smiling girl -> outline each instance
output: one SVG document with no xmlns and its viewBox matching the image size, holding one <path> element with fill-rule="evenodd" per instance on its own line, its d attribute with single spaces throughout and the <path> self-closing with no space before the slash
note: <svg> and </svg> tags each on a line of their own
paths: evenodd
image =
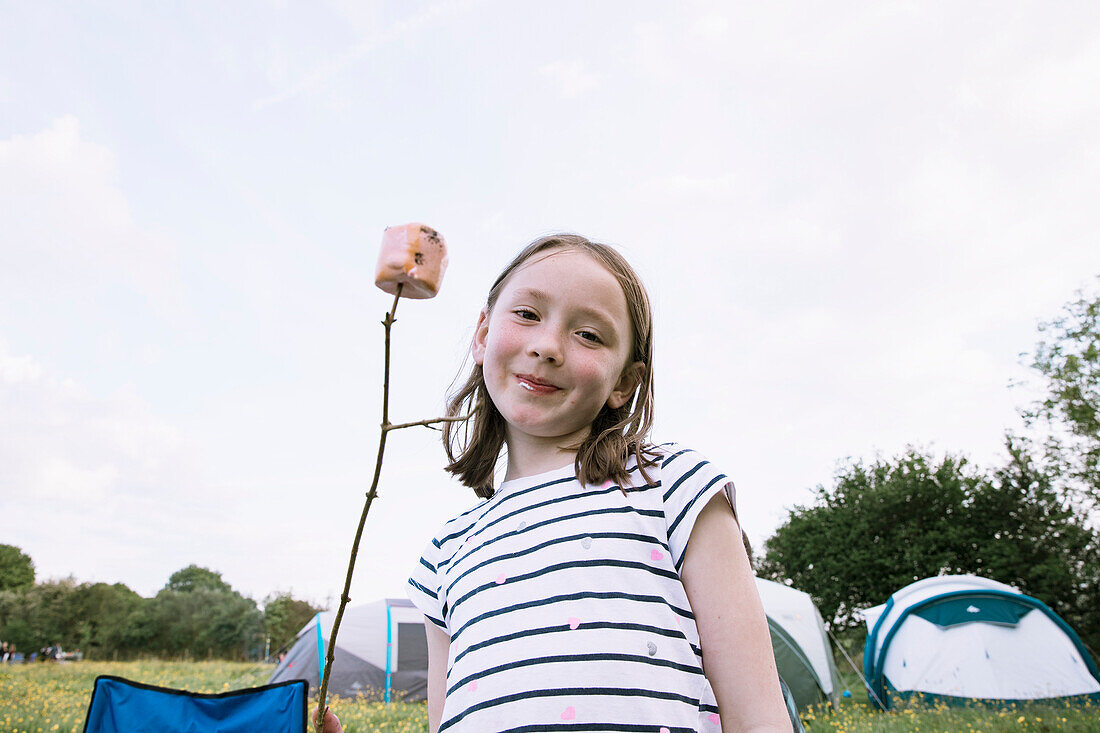
<svg viewBox="0 0 1100 733">
<path fill-rule="evenodd" d="M 652 317 L 648 297 L 637 275 L 616 250 L 575 235 L 557 235 L 533 241 L 498 276 L 479 315 L 471 349 L 475 366 L 447 408 L 452 417 L 472 409 L 474 415 L 462 428 L 448 424 L 443 434 L 452 473 L 483 500 L 446 524 L 432 540 L 409 581 L 409 596 L 425 615 L 429 650 L 429 714 L 431 731 L 632 731 L 673 732 L 790 731 L 763 613 L 735 515 L 733 483 L 703 456 L 682 445 L 648 443 L 653 403 Z M 507 457 L 503 482 L 494 487 L 494 470 L 503 449 Z"/>
</svg>

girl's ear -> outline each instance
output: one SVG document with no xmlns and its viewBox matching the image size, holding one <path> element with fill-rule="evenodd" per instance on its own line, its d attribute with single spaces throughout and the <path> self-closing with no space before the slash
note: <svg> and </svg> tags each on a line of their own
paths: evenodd
<svg viewBox="0 0 1100 733">
<path fill-rule="evenodd" d="M 623 372 L 618 382 L 614 387 L 606 403 L 611 409 L 617 409 L 629 403 L 645 372 L 645 362 L 637 361 L 628 366 Z"/>
<path fill-rule="evenodd" d="M 475 332 L 471 346 L 471 351 L 474 361 L 478 365 L 483 365 L 488 335 L 489 315 L 487 308 L 483 308 L 480 313 Z"/>
</svg>

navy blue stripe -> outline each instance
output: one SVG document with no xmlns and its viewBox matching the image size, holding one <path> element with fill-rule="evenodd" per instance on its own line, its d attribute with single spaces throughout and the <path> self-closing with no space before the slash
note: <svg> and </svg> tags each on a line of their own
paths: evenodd
<svg viewBox="0 0 1100 733">
<path fill-rule="evenodd" d="M 452 660 L 452 665 L 456 664 L 469 653 L 497 644 L 524 638 L 552 633 L 568 632 L 573 630 L 567 623 L 553 626 L 534 629 L 528 629 L 497 637 L 490 638 L 467 647 Z M 681 629 L 666 629 L 644 624 L 600 621 L 580 623 L 576 629 L 609 629 L 639 631 L 672 638 L 687 640 L 686 636 Z M 697 647 L 689 643 L 696 655 L 702 657 Z"/>
<path fill-rule="evenodd" d="M 708 461 L 704 460 L 679 477 L 665 493 L 663 499 L 667 502 L 672 495 L 682 483 L 696 473 L 699 469 L 708 464 Z"/>
<path fill-rule="evenodd" d="M 481 710 L 529 698 L 571 696 L 575 697 L 586 696 L 638 697 L 682 702 L 697 709 L 699 701 L 690 697 L 675 693 L 645 689 L 625 688 L 602 688 L 578 687 L 523 691 L 485 701 L 471 706 L 440 724 L 439 733 L 456 724 L 469 715 Z M 584 725 L 577 730 L 589 730 L 590 726 Z"/>
<path fill-rule="evenodd" d="M 628 513 L 637 513 L 644 516 L 657 517 L 663 517 L 663 512 L 658 510 L 635 509 L 631 506 L 623 506 L 583 511 L 578 513 L 551 518 L 525 527 L 524 531 L 529 531 L 536 528 L 540 528 L 563 521 L 568 521 L 584 517 L 605 514 Z M 513 536 L 517 532 L 513 531 L 487 540 L 473 548 L 461 558 L 454 562 L 460 563 L 473 552 L 483 549 L 495 543 Z"/>
<path fill-rule="evenodd" d="M 611 731 L 615 733 L 653 733 L 653 726 L 648 724 L 624 723 L 538 723 L 531 725 L 521 725 L 517 727 L 511 727 L 502 733 L 553 733 L 557 732 L 572 733 L 584 733 L 588 731 Z M 665 725 L 670 733 L 698 733 L 694 727 L 685 727 Z"/>
<path fill-rule="evenodd" d="M 436 574 L 436 568 L 432 565 L 422 556 L 420 559 L 420 564 L 427 568 L 431 573 Z"/>
<path fill-rule="evenodd" d="M 639 663 L 671 668 L 684 672 L 701 675 L 703 671 L 699 666 L 682 664 L 669 660 L 637 654 L 611 653 L 587 653 L 583 654 L 560 655 L 528 658 L 506 663 L 469 675 L 450 686 L 447 690 L 448 695 L 469 683 L 501 672 L 528 666 L 559 663 L 609 661 Z"/>
<path fill-rule="evenodd" d="M 497 508 L 513 498 L 554 485 L 571 482 L 575 480 L 575 476 L 569 476 L 564 478 L 558 479 L 531 487 L 514 493 L 509 493 L 495 502 L 491 500 L 485 504 L 477 505 L 492 509 Z M 471 524 L 467 525 L 464 529 L 454 532 L 442 538 L 440 543 L 445 543 L 455 538 L 463 535 L 484 518 L 484 514 Z"/>
<path fill-rule="evenodd" d="M 664 468 L 675 459 L 680 456 L 692 451 L 689 449 L 684 449 L 667 457 L 662 461 L 661 466 L 662 470 Z"/>
<path fill-rule="evenodd" d="M 444 630 L 446 630 L 446 624 L 442 621 L 432 616 L 425 614 L 425 617 Z"/>
<path fill-rule="evenodd" d="M 576 499 L 583 499 L 619 491 L 621 487 L 613 486 L 592 491 L 584 491 L 582 486 L 582 492 L 553 498 L 539 503 L 528 505 L 490 521 L 476 531 L 464 538 L 464 547 L 471 544 L 471 540 L 497 524 L 521 514 L 555 504 Z M 461 546 L 451 557 L 439 564 L 440 569 L 447 567 L 454 561 L 455 556 L 461 550 Z M 475 544 L 470 551 L 471 553 L 481 548 L 484 544 L 479 545 Z M 641 490 L 647 487 L 632 490 Z"/>
<path fill-rule="evenodd" d="M 604 592 L 586 591 L 549 597 L 486 612 L 473 618 L 452 634 L 451 639 L 452 643 L 460 636 L 463 631 L 473 625 L 489 618 L 516 611 L 528 609 L 565 601 L 587 599 L 619 599 L 654 603 L 665 606 L 685 619 L 694 620 L 694 616 L 690 610 L 681 609 L 659 596 L 634 594 L 616 591 Z"/>
<path fill-rule="evenodd" d="M 469 574 L 495 562 L 513 559 L 527 555 L 553 545 L 586 539 L 613 539 L 636 540 L 649 544 L 656 544 L 670 552 L 667 544 L 652 536 L 634 533 L 612 532 L 598 532 L 596 533 L 581 533 L 552 539 L 524 550 L 492 557 L 464 571 L 447 586 L 446 593 L 450 594 L 455 585 Z M 528 528 L 510 533 L 512 535 L 527 531 Z"/>
<path fill-rule="evenodd" d="M 611 731 L 615 733 L 653 733 L 653 726 L 647 724 L 627 723 L 538 723 L 531 725 L 521 725 L 517 727 L 511 727 L 502 733 L 553 733 L 557 732 L 572 733 L 584 733 L 588 731 Z M 670 733 L 697 733 L 695 727 L 685 727 L 664 725 Z"/>
<path fill-rule="evenodd" d="M 702 497 L 719 481 L 726 480 L 727 476 L 719 474 L 710 481 L 686 504 L 677 517 L 670 526 L 668 532 L 669 538 L 673 535 L 676 529 L 692 507 Z"/>
<path fill-rule="evenodd" d="M 432 591 L 413 579 L 411 577 L 408 581 L 410 585 L 417 589 L 423 593 L 438 601 L 438 596 L 436 592 Z"/>
<path fill-rule="evenodd" d="M 591 560 L 570 561 L 548 566 L 532 572 L 507 578 L 504 582 L 509 585 L 523 581 L 544 576 L 555 572 L 577 568 L 606 567 L 615 567 L 642 570 L 661 577 L 672 580 L 679 580 L 679 575 L 674 571 L 651 566 L 641 562 L 615 559 L 595 559 Z M 469 591 L 454 601 L 451 607 L 452 613 L 460 604 L 479 593 L 503 584 L 491 581 Z"/>
<path fill-rule="evenodd" d="M 505 502 L 537 490 L 577 479 L 573 476 L 548 482 L 507 494 L 501 498 L 494 497 L 486 502 L 481 503 L 446 524 L 450 525 L 479 508 L 484 507 L 491 509 L 501 506 Z M 463 530 L 449 534 L 443 538 L 441 542 L 446 542 L 464 533 L 477 524 L 485 515 L 481 515 L 474 523 L 469 525 Z M 638 472 L 638 466 L 634 465 L 626 470 L 627 474 Z M 644 486 L 639 488 L 627 487 L 627 491 L 635 491 L 650 488 L 652 486 Z M 442 546 L 437 543 L 437 548 Z"/>
</svg>

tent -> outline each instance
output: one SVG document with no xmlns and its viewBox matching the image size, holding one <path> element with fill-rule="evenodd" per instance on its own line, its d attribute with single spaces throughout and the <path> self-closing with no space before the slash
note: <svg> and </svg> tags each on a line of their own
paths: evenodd
<svg viewBox="0 0 1100 733">
<path fill-rule="evenodd" d="M 839 686 L 836 668 L 821 616 L 809 595 L 797 589 L 757 577 L 756 582 L 767 618 L 773 650 L 779 673 L 789 688 L 799 711 L 805 711 L 809 706 L 827 702 L 835 706 L 838 702 Z"/>
<path fill-rule="evenodd" d="M 385 599 L 374 602 L 345 608 L 338 636 L 329 688 L 329 693 L 349 697 L 364 695 L 374 699 L 414 701 L 427 699 L 427 646 L 422 614 L 408 599 Z M 268 681 L 274 683 L 294 679 L 306 679 L 314 689 L 320 689 L 320 676 L 335 615 L 335 611 L 325 611 L 318 614 L 298 632 L 297 638 Z"/>
<path fill-rule="evenodd" d="M 1015 701 L 1083 696 L 1100 702 L 1100 677 L 1095 664 L 1074 631 L 1044 603 L 1000 582 L 969 575 L 931 577 L 911 584 L 894 593 L 885 604 L 864 611 L 869 630 L 864 652 L 864 670 L 872 702 L 886 709 L 913 697 L 958 704 L 972 700 L 993 701 Z"/>
</svg>

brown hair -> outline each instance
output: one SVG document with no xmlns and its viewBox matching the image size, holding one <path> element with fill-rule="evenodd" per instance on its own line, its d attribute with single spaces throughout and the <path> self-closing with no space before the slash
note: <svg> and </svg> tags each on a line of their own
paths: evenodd
<svg viewBox="0 0 1100 733">
<path fill-rule="evenodd" d="M 589 255 L 616 278 L 624 293 L 632 335 L 631 351 L 627 363 L 642 362 L 642 373 L 631 400 L 617 409 L 605 405 L 593 422 L 589 435 L 576 445 L 562 447 L 576 450 L 576 469 L 578 477 L 585 483 L 598 484 L 608 480 L 624 483 L 628 480 L 626 464 L 630 454 L 634 455 L 645 480 L 650 481 L 644 470 L 653 464 L 647 439 L 652 423 L 653 387 L 652 311 L 647 293 L 640 279 L 622 255 L 612 247 L 572 234 L 556 234 L 535 240 L 521 251 L 500 274 L 491 287 L 485 309 L 491 313 L 509 276 L 534 255 L 552 250 L 575 251 Z M 443 442 L 450 464 L 445 468 L 482 498 L 492 497 L 495 465 L 505 441 L 505 421 L 488 394 L 481 365 L 474 364 L 464 385 L 449 397 L 446 415 L 454 418 L 468 410 L 472 414 L 459 431 L 457 422 L 444 422 Z"/>
</svg>

